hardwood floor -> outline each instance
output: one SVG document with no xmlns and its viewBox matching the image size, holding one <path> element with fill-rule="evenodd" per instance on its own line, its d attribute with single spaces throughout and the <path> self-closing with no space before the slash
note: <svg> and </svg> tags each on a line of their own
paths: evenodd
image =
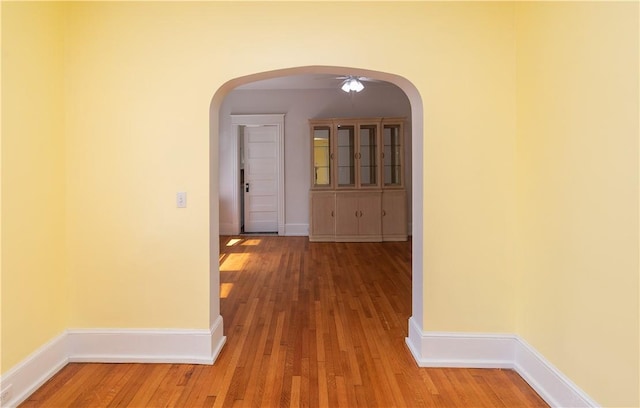
<svg viewBox="0 0 640 408">
<path fill-rule="evenodd" d="M 411 305 L 411 279 L 410 242 L 392 243 L 310 243 L 306 237 L 260 237 L 221 237 L 221 313 L 224 319 L 227 342 L 214 366 L 166 364 L 69 364 L 24 403 L 22 407 L 230 407 L 243 406 L 290 407 L 547 407 L 544 402 L 514 371 L 491 369 L 438 369 L 418 368 L 404 342 Z"/>
</svg>

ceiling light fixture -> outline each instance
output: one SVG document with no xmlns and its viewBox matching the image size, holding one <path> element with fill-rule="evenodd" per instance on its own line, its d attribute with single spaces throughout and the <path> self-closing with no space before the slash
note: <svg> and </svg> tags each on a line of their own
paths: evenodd
<svg viewBox="0 0 640 408">
<path fill-rule="evenodd" d="M 359 92 L 363 90 L 364 89 L 364 85 L 362 83 L 357 77 L 353 76 L 349 76 L 343 83 L 341 87 L 341 89 L 345 92 Z"/>
</svg>

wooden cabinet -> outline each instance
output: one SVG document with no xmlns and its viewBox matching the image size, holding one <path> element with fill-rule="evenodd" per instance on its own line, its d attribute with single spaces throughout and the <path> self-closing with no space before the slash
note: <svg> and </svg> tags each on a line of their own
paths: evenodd
<svg viewBox="0 0 640 408">
<path fill-rule="evenodd" d="M 382 209 L 381 196 L 379 192 L 338 192 L 336 195 L 336 226 L 335 230 L 336 240 L 353 241 L 382 241 L 382 232 L 381 215 Z"/>
<path fill-rule="evenodd" d="M 357 156 L 356 149 L 356 124 L 335 123 L 334 123 L 336 144 L 335 159 L 337 182 L 337 188 L 356 188 L 356 160 Z"/>
<path fill-rule="evenodd" d="M 313 235 L 315 241 L 334 241 L 336 221 L 336 201 L 334 192 L 328 192 L 322 191 L 320 192 L 312 192 L 310 195 L 310 236 Z"/>
<path fill-rule="evenodd" d="M 385 241 L 405 241 L 407 238 L 407 219 L 406 215 L 407 211 L 406 192 L 403 190 L 384 190 L 382 193 L 382 233 Z"/>
<path fill-rule="evenodd" d="M 374 241 L 407 239 L 406 194 L 404 182 L 403 118 L 341 118 L 331 119 L 310 120 L 311 148 L 311 182 L 309 236 L 311 241 Z"/>
<path fill-rule="evenodd" d="M 380 158 L 379 139 L 380 119 L 363 121 L 347 120 L 334 120 L 336 139 L 336 150 L 335 154 L 337 171 L 337 183 L 336 188 L 379 188 L 380 182 L 379 162 Z"/>
</svg>

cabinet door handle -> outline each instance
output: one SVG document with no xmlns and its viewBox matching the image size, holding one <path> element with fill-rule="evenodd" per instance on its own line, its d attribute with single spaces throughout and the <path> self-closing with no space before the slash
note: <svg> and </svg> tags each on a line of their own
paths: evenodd
<svg viewBox="0 0 640 408">
<path fill-rule="evenodd" d="M 355 213 L 355 217 L 358 217 L 358 212 L 356 209 Z"/>
<path fill-rule="evenodd" d="M 331 213 L 331 217 L 334 217 L 334 212 L 332 209 Z"/>
<path fill-rule="evenodd" d="M 363 214 L 362 211 L 359 211 L 359 217 L 362 217 Z"/>
<path fill-rule="evenodd" d="M 384 210 L 382 210 L 382 215 L 385 216 L 386 216 L 386 211 Z"/>
<path fill-rule="evenodd" d="M 330 153 L 330 159 L 334 159 L 334 153 Z"/>
</svg>

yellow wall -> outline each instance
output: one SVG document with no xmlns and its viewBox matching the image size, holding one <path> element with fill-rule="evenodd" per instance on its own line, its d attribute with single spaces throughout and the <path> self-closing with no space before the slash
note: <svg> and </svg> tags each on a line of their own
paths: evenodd
<svg viewBox="0 0 640 408">
<path fill-rule="evenodd" d="M 190 43 L 203 40 L 189 36 L 192 15 L 181 19 L 180 6 L 175 4 L 131 3 L 78 3 L 70 6 L 66 40 L 68 82 L 66 87 L 67 139 L 67 240 L 69 248 L 71 327 L 162 328 L 209 328 L 209 209 L 208 106 L 216 88 L 198 60 L 214 58 L 213 46 L 207 50 Z M 187 209 L 176 209 L 177 191 L 187 191 Z M 203 54 L 193 53 L 199 47 Z"/>
<path fill-rule="evenodd" d="M 491 3 L 473 4 L 426 5 L 418 21 L 421 39 L 412 51 L 415 60 L 406 61 L 403 53 L 402 62 L 413 68 L 408 78 L 417 86 L 424 104 L 424 330 L 476 332 L 512 332 L 515 306 L 512 288 L 515 284 L 513 250 L 512 245 L 514 237 L 513 200 L 515 134 L 515 40 L 513 28 L 513 10 L 510 4 Z"/>
<path fill-rule="evenodd" d="M 217 230 L 215 180 L 209 178 L 209 151 L 218 151 L 209 141 L 209 107 L 215 91 L 232 78 L 278 69 L 311 65 L 351 66 L 400 75 L 411 81 L 421 94 L 424 108 L 424 246 L 424 300 L 424 330 L 520 333 L 603 405 L 637 398 L 638 345 L 637 100 L 632 95 L 639 71 L 621 60 L 633 47 L 634 14 L 616 9 L 633 6 L 487 3 L 364 3 L 126 2 L 109 3 L 79 2 L 62 6 L 3 2 L 3 47 L 28 45 L 33 57 L 2 61 L 4 121 L 10 101 L 16 120 L 3 126 L 2 280 L 3 372 L 65 327 L 130 328 L 207 328 L 218 307 L 209 308 L 210 267 L 209 246 L 217 251 L 218 236 L 209 234 L 209 222 Z M 9 187 L 26 194 L 47 193 L 47 200 L 12 206 L 5 193 Z M 5 321 L 17 324 L 29 308 L 35 332 L 8 330 Z M 175 192 L 188 192 L 188 209 L 175 209 Z M 43 176 L 20 171 L 34 168 L 53 168 Z M 56 291 L 39 289 L 49 278 Z M 617 376 L 599 377 L 612 372 L 625 373 L 623 382 Z M 37 251 L 42 257 L 14 258 Z M 63 58 L 46 52 L 63 48 Z M 5 259 L 13 241 L 14 260 Z M 215 154 L 211 174 L 217 177 Z"/>
<path fill-rule="evenodd" d="M 519 269 L 522 274 L 519 301 L 518 332 L 566 375 L 604 406 L 638 406 L 639 367 L 638 218 L 639 53 L 638 3 L 590 3 L 529 3 L 518 7 L 517 21 L 518 73 L 518 209 L 521 228 Z"/>
<path fill-rule="evenodd" d="M 208 106 L 213 93 L 228 80 L 244 75 L 294 66 L 315 65 L 355 66 L 405 75 L 424 91 L 427 112 L 427 190 L 433 190 L 426 227 L 433 272 L 428 306 L 431 330 L 509 330 L 513 320 L 509 288 L 513 286 L 506 243 L 511 239 L 507 215 L 493 200 L 507 199 L 513 167 L 509 154 L 513 149 L 515 98 L 514 51 L 511 9 L 499 5 L 377 4 L 364 8 L 357 4 L 270 4 L 202 3 L 185 5 L 173 3 L 72 4 L 67 47 L 69 58 L 67 96 L 68 229 L 73 327 L 206 327 L 208 290 Z M 189 193 L 189 209 L 176 211 L 173 197 L 180 189 Z M 362 17 L 361 35 L 353 36 L 349 9 Z M 391 21 L 404 22 L 392 30 L 382 29 Z M 470 201 L 476 204 L 477 212 L 464 209 Z M 457 256 L 462 247 L 468 255 Z M 365 32 L 368 40 L 360 41 Z"/>
<path fill-rule="evenodd" d="M 58 5 L 2 3 L 2 38 L 2 294 L 2 347 L 1 371 L 6 371 L 66 328 L 68 284 L 65 273 L 66 261 L 64 239 L 65 221 L 63 69 L 62 30 L 62 13 Z"/>
</svg>

